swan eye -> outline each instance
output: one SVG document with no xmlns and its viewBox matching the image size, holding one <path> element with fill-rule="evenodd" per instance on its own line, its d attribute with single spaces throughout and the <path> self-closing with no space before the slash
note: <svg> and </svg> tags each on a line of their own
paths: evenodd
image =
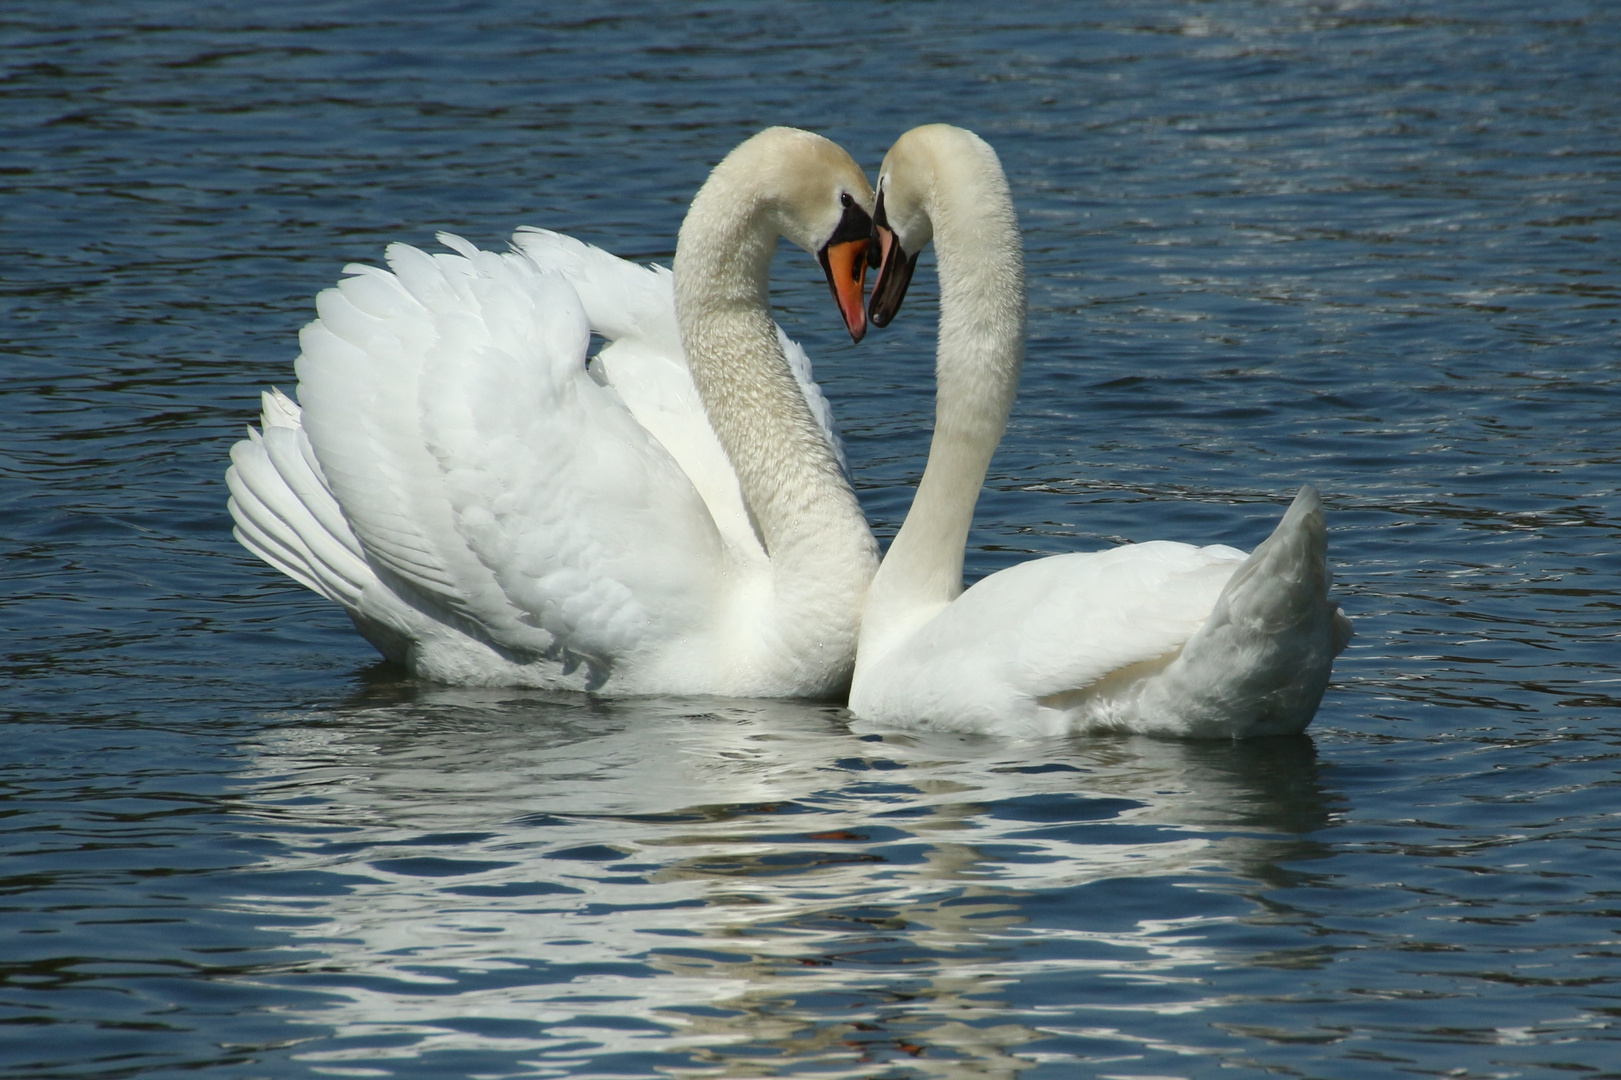
<svg viewBox="0 0 1621 1080">
<path fill-rule="evenodd" d="M 854 201 L 851 195 L 847 192 L 840 192 L 840 201 L 842 206 L 847 208 L 853 205 Z"/>
</svg>

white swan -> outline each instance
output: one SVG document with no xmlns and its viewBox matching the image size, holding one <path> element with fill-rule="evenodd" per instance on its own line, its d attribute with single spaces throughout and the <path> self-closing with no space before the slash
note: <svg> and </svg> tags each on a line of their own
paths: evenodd
<svg viewBox="0 0 1621 1080">
<path fill-rule="evenodd" d="M 962 591 L 963 552 L 979 490 L 1005 426 L 1022 364 L 1025 304 L 1020 237 L 1009 190 L 995 152 L 977 136 L 956 127 L 932 125 L 911 130 L 893 145 L 881 168 L 875 218 L 883 259 L 868 311 L 874 325 L 885 325 L 899 307 L 920 249 L 934 239 L 940 278 L 937 415 L 929 459 L 910 510 L 869 589 L 849 707 L 860 721 L 1026 735 L 1109 730 L 1180 736 L 1247 736 L 1299 731 L 1309 723 L 1324 691 L 1332 661 L 1350 638 L 1350 624 L 1327 597 L 1326 535 L 1318 494 L 1304 487 L 1272 536 L 1249 556 L 1226 546 L 1199 547 L 1162 541 L 1039 559 L 1001 571 Z"/>
<path fill-rule="evenodd" d="M 401 244 L 387 249 L 390 272 L 360 265 L 317 299 L 319 319 L 303 329 L 297 369 L 302 409 L 274 390 L 264 397 L 263 430 L 234 446 L 228 480 L 238 540 L 267 562 L 342 606 L 378 650 L 424 677 L 460 684 L 517 684 L 622 694 L 657 693 L 827 697 L 842 694 L 851 676 L 861 605 L 878 557 L 802 352 L 773 323 L 766 300 L 769 265 L 780 235 L 818 255 L 853 338 L 864 333 L 863 289 L 873 193 L 863 173 L 840 147 L 812 133 L 774 127 L 742 143 L 711 172 L 681 227 L 673 271 L 643 268 L 558 234 L 523 230 L 505 255 L 440 236 L 457 254 L 430 255 Z M 609 344 L 587 360 L 593 333 Z"/>
</svg>

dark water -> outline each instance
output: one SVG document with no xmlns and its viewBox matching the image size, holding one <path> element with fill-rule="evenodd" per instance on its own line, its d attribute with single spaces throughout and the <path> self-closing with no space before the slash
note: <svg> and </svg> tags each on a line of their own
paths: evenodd
<svg viewBox="0 0 1621 1080">
<path fill-rule="evenodd" d="M 1621 479 L 1621 9 L 1604 2 L 930 4 L 548 5 L 9 0 L 0 10 L 0 530 L 5 537 L 0 764 L 0 1074 L 21 1077 L 289 1076 L 1128 1077 L 1621 1076 L 1621 699 L 1618 483 Z M 766 702 L 622 702 L 422 686 L 379 664 L 339 612 L 252 560 L 230 540 L 221 472 L 263 385 L 291 385 L 296 331 L 343 264 L 447 227 L 489 247 L 523 223 L 563 229 L 632 257 L 668 260 L 685 200 L 724 151 L 766 123 L 798 123 L 835 137 L 871 169 L 905 127 L 941 119 L 973 127 L 1000 149 L 1029 247 L 1033 331 L 1023 393 L 982 507 L 968 562 L 978 575 L 1031 555 L 1156 537 L 1253 546 L 1301 481 L 1324 489 L 1340 591 L 1358 629 L 1308 737 L 1241 744 L 854 736 L 836 708 Z M 898 323 L 851 348 L 809 258 L 785 251 L 777 265 L 780 318 L 808 346 L 841 419 L 861 497 L 886 535 L 904 511 L 931 420 L 932 269 L 926 264 Z"/>
</svg>

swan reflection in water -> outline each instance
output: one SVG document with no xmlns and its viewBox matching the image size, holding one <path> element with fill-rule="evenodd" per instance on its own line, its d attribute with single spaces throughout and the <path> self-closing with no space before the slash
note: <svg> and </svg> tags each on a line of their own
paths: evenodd
<svg viewBox="0 0 1621 1080">
<path fill-rule="evenodd" d="M 837 709 L 793 702 L 671 699 L 603 703 L 530 691 L 385 687 L 401 700 L 291 718 L 258 741 L 248 808 L 281 851 L 260 871 L 288 875 L 298 892 L 240 898 L 254 912 L 300 915 L 297 946 L 321 954 L 278 975 L 282 986 L 316 972 L 327 1003 L 303 1019 L 321 1026 L 296 1056 L 325 1070 L 454 1051 L 569 1066 L 655 1053 L 671 1075 L 756 1075 L 762 1061 L 816 1061 L 819 1075 L 862 1075 L 892 1057 L 920 1076 L 1011 1075 L 1033 1063 L 1019 1048 L 1079 1028 L 1061 1011 L 1043 1010 L 1043 978 L 1100 980 L 1114 1014 L 1202 1008 L 1201 971 L 1236 958 L 1206 940 L 1210 928 L 1258 913 L 1252 895 L 1289 879 L 1279 864 L 1319 853 L 1306 834 L 1329 823 L 1331 800 L 1315 777 L 1315 751 L 1306 736 L 1246 743 L 1180 743 L 1138 739 L 1002 741 L 932 732 L 881 737 L 851 733 Z"/>
</svg>

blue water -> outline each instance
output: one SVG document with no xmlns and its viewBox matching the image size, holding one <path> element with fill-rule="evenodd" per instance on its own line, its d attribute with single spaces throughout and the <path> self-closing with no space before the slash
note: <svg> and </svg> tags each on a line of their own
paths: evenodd
<svg viewBox="0 0 1621 1080">
<path fill-rule="evenodd" d="M 1621 1077 L 1621 654 L 1621 384 L 1621 8 L 1592 2 L 1206 2 L 658 5 L 458 3 L 10 0 L 0 11 L 0 644 L 0 1072 L 9 1077 L 1195 1077 Z M 559 228 L 636 259 L 669 260 L 684 204 L 715 160 L 761 125 L 792 122 L 834 137 L 871 169 L 907 126 L 942 119 L 975 129 L 999 148 L 1028 247 L 1032 333 L 1021 398 L 983 499 L 967 562 L 975 576 L 1033 555 L 1154 538 L 1253 546 L 1302 481 L 1324 490 L 1338 592 L 1357 629 L 1308 736 L 1236 744 L 853 735 L 838 708 L 775 701 L 625 701 L 432 687 L 381 664 L 339 611 L 256 562 L 230 539 L 222 472 L 264 385 L 291 387 L 296 331 L 343 265 L 446 228 L 493 247 L 521 223 Z M 780 319 L 808 348 L 839 416 L 862 501 L 886 538 L 906 508 L 932 419 L 933 268 L 926 254 L 901 318 L 852 348 L 811 259 L 785 250 L 774 269 Z"/>
</svg>

